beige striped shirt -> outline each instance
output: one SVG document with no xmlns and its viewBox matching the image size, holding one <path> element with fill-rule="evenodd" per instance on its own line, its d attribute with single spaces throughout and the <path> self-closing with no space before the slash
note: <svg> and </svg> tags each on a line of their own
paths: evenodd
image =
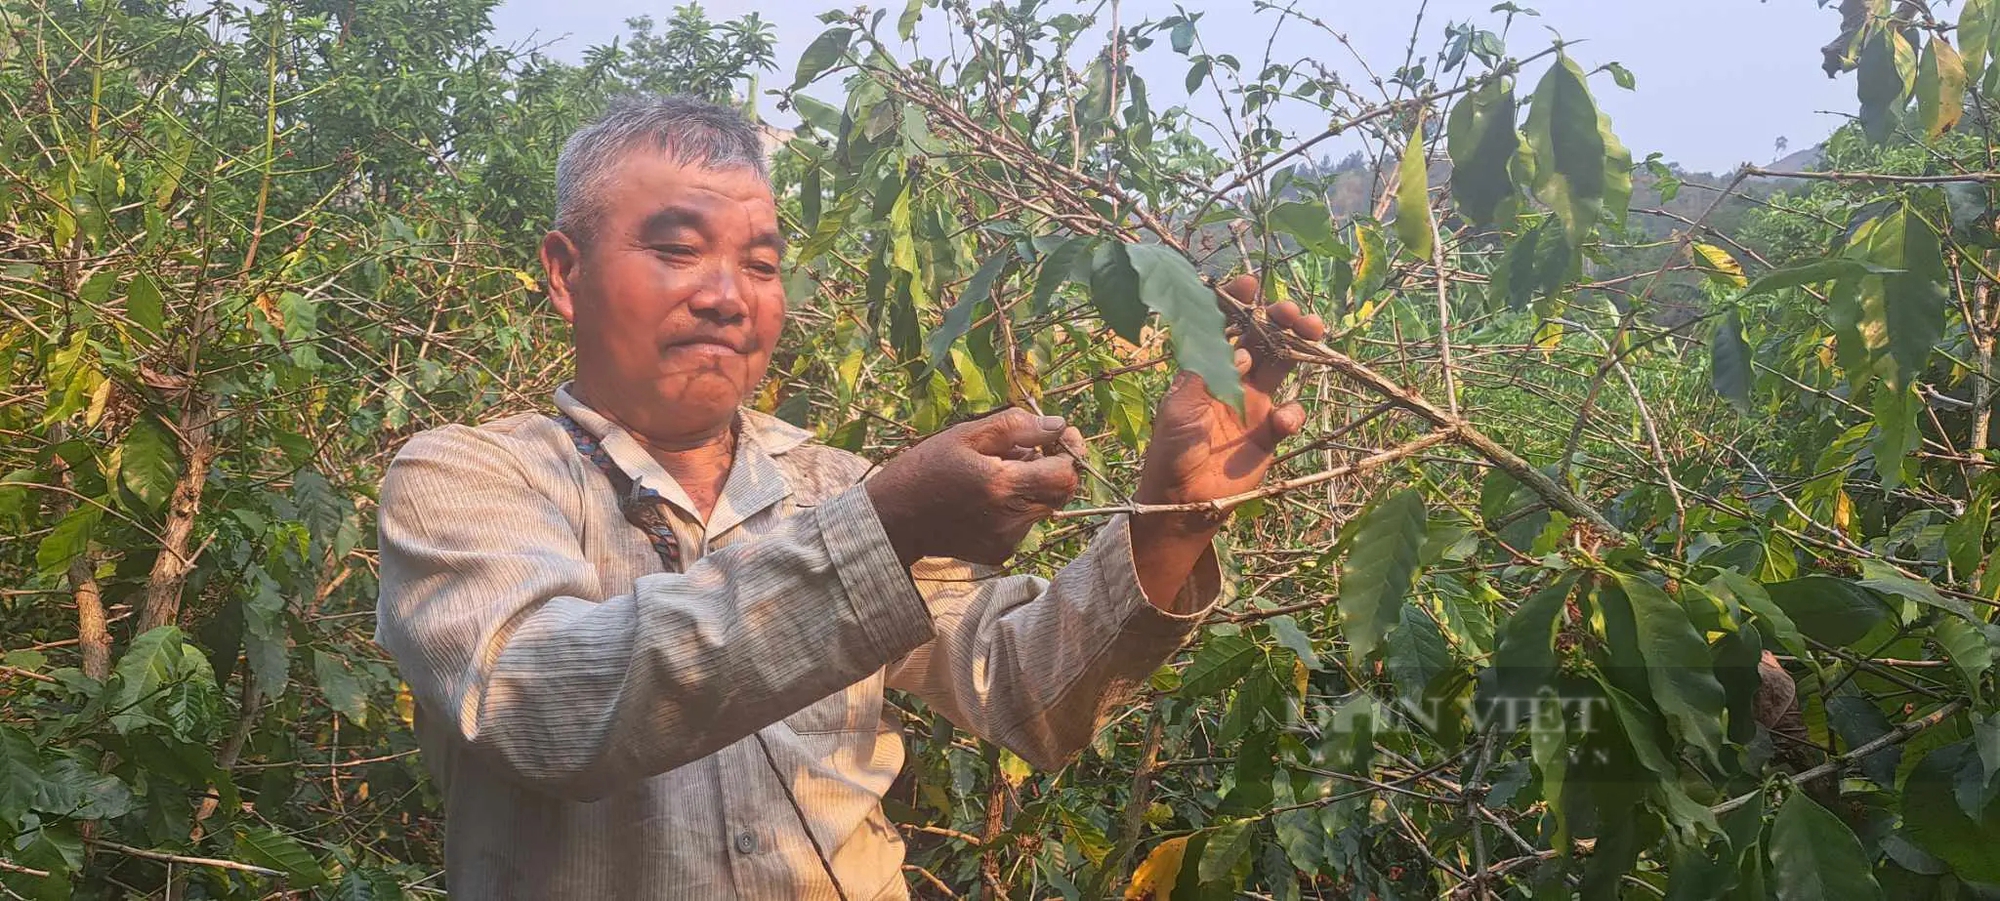
<svg viewBox="0 0 2000 901">
<path fill-rule="evenodd" d="M 687 568 L 665 574 L 647 538 L 620 515 L 616 490 L 548 416 L 525 414 L 475 427 L 444 426 L 412 437 L 391 465 L 381 491 L 378 641 L 390 652 L 415 699 L 422 751 L 446 798 L 448 889 L 462 899 L 833 899 L 834 890 L 804 830 L 810 827 L 850 899 L 905 898 L 902 840 L 879 803 L 903 764 L 904 745 L 884 688 L 909 691 L 957 724 L 1043 767 L 1060 767 L 1184 640 L 1216 597 L 1218 576 L 1210 554 L 1168 614 L 1147 603 L 1138 585 L 1125 521 L 1112 519 L 1084 553 L 1050 579 L 986 573 L 954 560 L 925 560 L 906 576 L 858 482 L 869 469 L 863 458 L 807 441 L 808 433 L 751 410 L 740 413 L 736 454 L 721 498 L 704 524 L 682 490 L 631 436 L 559 389 L 556 405 L 597 437 L 624 474 L 668 498 Z"/>
</svg>

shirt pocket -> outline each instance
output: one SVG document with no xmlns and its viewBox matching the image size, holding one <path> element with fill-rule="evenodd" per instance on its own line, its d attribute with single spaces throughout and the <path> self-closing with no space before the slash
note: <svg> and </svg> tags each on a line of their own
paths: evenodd
<svg viewBox="0 0 2000 901">
<path fill-rule="evenodd" d="M 784 723 L 797 734 L 825 734 L 864 731 L 872 732 L 879 728 L 879 719 L 883 696 L 883 674 L 879 671 L 866 679 L 834 693 L 785 718 Z"/>
</svg>

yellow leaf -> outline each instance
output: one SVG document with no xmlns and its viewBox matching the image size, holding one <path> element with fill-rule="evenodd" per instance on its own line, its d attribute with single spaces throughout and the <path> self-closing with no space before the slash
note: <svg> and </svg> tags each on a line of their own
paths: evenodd
<svg viewBox="0 0 2000 901">
<path fill-rule="evenodd" d="M 1002 749 L 999 762 L 1000 771 L 1003 778 L 1009 785 L 1019 787 L 1032 773 L 1032 767 L 1026 761 L 1009 751 Z"/>
<path fill-rule="evenodd" d="M 1837 490 L 1835 495 L 1834 514 L 1834 526 L 1843 533 L 1849 532 L 1854 513 L 1854 505 L 1851 496 L 1843 490 Z"/>
<path fill-rule="evenodd" d="M 512 273 L 526 291 L 532 292 L 536 292 L 540 290 L 538 282 L 532 275 L 524 271 L 517 270 Z"/>
<path fill-rule="evenodd" d="M 407 684 L 399 683 L 394 705 L 398 717 L 409 727 L 414 728 L 414 705 L 413 696 Z"/>
<path fill-rule="evenodd" d="M 1560 345 L 1565 331 L 1563 324 L 1553 321 L 1547 321 L 1536 332 L 1533 339 L 1536 346 L 1545 352 L 1550 351 Z"/>
<path fill-rule="evenodd" d="M 1725 249 L 1696 241 L 1691 246 L 1695 266 L 1707 274 L 1711 280 L 1728 287 L 1743 288 L 1748 284 L 1742 267 Z"/>
<path fill-rule="evenodd" d="M 1161 901 L 1171 901 L 1174 886 L 1181 868 L 1187 841 L 1187 837 L 1176 837 L 1165 841 L 1154 848 L 1133 874 L 1131 882 L 1124 896 L 1129 901 L 1151 898 Z"/>
<path fill-rule="evenodd" d="M 106 379 L 98 384 L 91 394 L 91 398 L 86 414 L 86 427 L 95 427 L 101 419 L 105 411 L 113 385 L 112 380 Z"/>
<path fill-rule="evenodd" d="M 1303 701 L 1307 695 L 1309 679 L 1309 672 L 1303 661 L 1295 659 L 1292 676 L 1296 694 Z"/>
</svg>

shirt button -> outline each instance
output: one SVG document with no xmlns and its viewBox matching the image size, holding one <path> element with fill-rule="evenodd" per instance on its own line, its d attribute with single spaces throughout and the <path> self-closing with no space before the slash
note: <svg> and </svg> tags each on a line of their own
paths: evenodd
<svg viewBox="0 0 2000 901">
<path fill-rule="evenodd" d="M 745 830 L 735 835 L 734 847 L 737 852 L 748 855 L 754 853 L 757 848 L 757 840 L 753 831 Z"/>
</svg>

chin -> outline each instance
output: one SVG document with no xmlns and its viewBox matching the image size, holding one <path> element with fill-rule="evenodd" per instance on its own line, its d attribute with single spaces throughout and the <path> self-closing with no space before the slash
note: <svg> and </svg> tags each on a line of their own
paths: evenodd
<svg viewBox="0 0 2000 901">
<path fill-rule="evenodd" d="M 677 430 L 698 431 L 727 426 L 732 420 L 738 407 L 747 396 L 747 388 L 733 379 L 710 373 L 695 377 L 671 376 L 658 382 L 660 410 L 667 415 L 661 416 L 661 424 Z"/>
</svg>

